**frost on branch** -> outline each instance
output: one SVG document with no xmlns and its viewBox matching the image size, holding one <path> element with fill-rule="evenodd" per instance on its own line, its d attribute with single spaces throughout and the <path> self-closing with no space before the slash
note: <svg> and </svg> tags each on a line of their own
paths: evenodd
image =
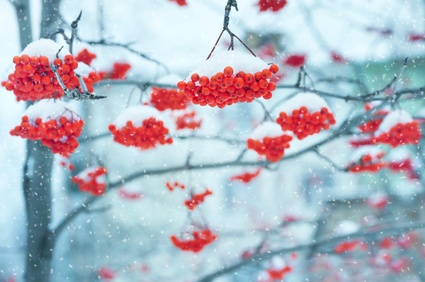
<svg viewBox="0 0 425 282">
<path fill-rule="evenodd" d="M 284 155 L 284 150 L 290 147 L 289 142 L 292 141 L 292 136 L 283 133 L 279 125 L 273 122 L 265 122 L 254 130 L 251 136 L 247 141 L 247 148 L 256 151 L 260 155 L 264 155 L 268 161 L 273 162 L 278 162 Z"/>
<path fill-rule="evenodd" d="M 374 142 L 378 143 L 389 144 L 393 148 L 397 147 L 401 145 L 412 144 L 417 145 L 421 137 L 421 132 L 420 127 L 418 121 L 413 120 L 409 113 L 402 110 L 397 110 L 388 114 L 383 120 L 375 134 Z"/>
<path fill-rule="evenodd" d="M 300 140 L 310 135 L 316 134 L 322 130 L 328 130 L 330 126 L 335 124 L 335 120 L 332 112 L 330 112 L 329 107 L 324 99 L 315 94 L 307 93 L 301 93 L 286 101 L 281 107 L 277 108 L 280 112 L 279 116 L 275 121 L 280 124 L 283 131 L 292 131 L 296 136 Z"/>
<path fill-rule="evenodd" d="M 269 81 L 272 75 L 278 72 L 278 67 L 274 65 L 269 66 L 263 61 L 260 58 L 236 51 L 226 51 L 218 54 L 212 57 L 197 68 L 187 77 L 185 81 L 180 81 L 176 86 L 195 104 L 199 105 L 223 108 L 227 105 L 231 105 L 240 102 L 252 102 L 256 98 L 270 99 L 276 87 L 275 83 Z"/>
<path fill-rule="evenodd" d="M 386 163 L 381 160 L 385 153 L 385 152 L 378 148 L 373 146 L 364 146 L 354 151 L 352 158 L 352 162 L 348 166 L 348 170 L 353 173 L 368 172 L 374 173 L 386 167 Z"/>
<path fill-rule="evenodd" d="M 77 175 L 72 178 L 72 182 L 78 185 L 80 191 L 87 192 L 95 196 L 103 195 L 105 193 L 106 185 L 104 175 L 106 175 L 107 171 L 104 167 L 94 166 L 95 167 L 90 167 L 81 172 Z"/>
<path fill-rule="evenodd" d="M 32 140 L 41 140 L 42 144 L 50 148 L 53 153 L 59 154 L 67 158 L 79 145 L 76 139 L 80 136 L 84 124 L 79 115 L 75 112 L 71 106 L 64 102 L 60 101 L 43 100 L 29 107 L 24 113 L 21 124 L 9 132 L 13 136 L 18 136 Z"/>
<path fill-rule="evenodd" d="M 119 114 L 113 124 L 109 125 L 109 129 L 114 136 L 114 141 L 126 146 L 133 146 L 143 150 L 147 149 L 154 148 L 159 144 L 163 145 L 172 143 L 173 139 L 168 136 L 169 131 L 162 120 L 160 112 L 151 106 L 141 105 L 129 107 Z"/>
</svg>

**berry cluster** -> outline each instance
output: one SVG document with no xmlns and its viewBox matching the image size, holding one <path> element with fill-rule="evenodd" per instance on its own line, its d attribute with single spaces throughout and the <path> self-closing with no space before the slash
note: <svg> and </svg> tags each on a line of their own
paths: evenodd
<svg viewBox="0 0 425 282">
<path fill-rule="evenodd" d="M 99 81 L 100 81 L 100 79 L 99 75 L 95 72 L 90 72 L 87 78 L 85 77 L 83 77 L 83 80 L 86 86 L 88 91 L 93 94 L 94 90 L 93 84 Z"/>
<path fill-rule="evenodd" d="M 195 118 L 196 112 L 194 111 L 186 113 L 185 113 L 181 116 L 177 117 L 176 123 L 177 127 L 176 128 L 177 130 L 181 130 L 186 128 L 189 129 L 194 130 L 200 127 L 202 122 L 202 120 L 196 120 Z"/>
<path fill-rule="evenodd" d="M 297 68 L 303 66 L 305 63 L 306 56 L 304 55 L 290 55 L 284 60 L 283 64 L 293 67 Z"/>
<path fill-rule="evenodd" d="M 379 160 L 385 155 L 385 153 L 381 153 L 374 157 L 370 154 L 366 154 L 364 155 L 360 158 L 359 162 L 350 164 L 348 169 L 349 171 L 354 173 L 367 172 L 376 172 L 386 167 L 386 163 L 385 163 Z"/>
<path fill-rule="evenodd" d="M 63 90 L 56 78 L 55 74 L 52 70 L 48 57 L 44 56 L 39 57 L 35 56 L 30 57 L 25 54 L 21 56 L 16 56 L 12 59 L 15 66 L 15 71 L 8 76 L 8 81 L 1 83 L 9 91 L 13 91 L 16 97 L 17 101 L 21 100 L 25 101 L 29 100 L 34 101 L 49 98 L 59 98 L 63 96 Z M 68 89 L 73 89 L 80 86 L 79 80 L 74 71 L 78 67 L 78 63 L 71 54 L 69 54 L 64 57 L 63 62 L 60 58 L 55 59 L 53 63 L 57 68 L 57 70 L 63 82 Z"/>
<path fill-rule="evenodd" d="M 79 62 L 85 63 L 86 65 L 90 66 L 91 63 L 93 59 L 94 59 L 98 56 L 95 55 L 97 54 L 91 53 L 86 49 L 83 49 L 83 50 L 79 52 L 75 58 L 76 61 Z"/>
<path fill-rule="evenodd" d="M 166 187 L 167 187 L 169 191 L 173 191 L 176 188 L 185 189 L 185 185 L 180 183 L 176 181 L 174 183 L 170 183 L 168 180 L 166 183 Z"/>
<path fill-rule="evenodd" d="M 52 152 L 68 158 L 69 156 L 79 145 L 76 139 L 80 136 L 84 123 L 81 119 L 73 120 L 74 119 L 69 120 L 62 115 L 58 120 L 52 119 L 43 122 L 41 118 L 37 118 L 34 120 L 29 120 L 28 116 L 24 115 L 22 119 L 21 125 L 17 126 L 9 132 L 13 136 L 19 136 L 23 138 L 27 138 L 30 140 L 41 140 L 42 144 L 50 148 Z"/>
<path fill-rule="evenodd" d="M 265 155 L 267 160 L 271 162 L 278 162 L 282 158 L 284 154 L 284 150 L 290 147 L 289 142 L 292 141 L 292 137 L 285 134 L 280 136 L 274 137 L 264 137 L 262 141 L 256 140 L 249 138 L 247 141 L 247 148 L 254 150 L 261 155 Z"/>
<path fill-rule="evenodd" d="M 258 4 L 260 8 L 260 12 L 263 12 L 269 10 L 276 12 L 282 9 L 286 6 L 287 2 L 286 0 L 260 0 Z"/>
<path fill-rule="evenodd" d="M 379 247 L 382 249 L 391 249 L 393 245 L 392 240 L 390 237 L 384 237 L 379 244 Z"/>
<path fill-rule="evenodd" d="M 152 87 L 151 98 L 151 103 L 154 107 L 160 111 L 163 111 L 167 109 L 176 110 L 181 110 L 185 109 L 190 101 L 183 93 L 174 89 L 168 89 L 164 88 Z"/>
<path fill-rule="evenodd" d="M 387 132 L 384 132 L 379 135 L 372 140 L 376 143 L 390 144 L 389 145 L 394 148 L 401 145 L 412 144 L 418 145 L 421 136 L 421 132 L 419 124 L 416 120 L 408 123 L 399 123 L 394 126 Z"/>
<path fill-rule="evenodd" d="M 355 240 L 353 241 L 343 242 L 335 246 L 334 250 L 336 254 L 339 254 L 345 252 L 353 251 L 356 247 L 359 242 L 360 241 Z"/>
<path fill-rule="evenodd" d="M 183 91 L 187 98 L 191 99 L 194 104 L 204 106 L 208 105 L 212 107 L 216 106 L 220 108 L 240 102 L 251 102 L 256 98 L 262 97 L 269 100 L 272 96 L 272 91 L 276 90 L 276 84 L 270 81 L 271 75 L 277 73 L 279 69 L 277 65 L 271 65 L 269 69 L 265 69 L 254 74 L 249 73 L 245 73 L 241 71 L 235 74 L 233 68 L 229 66 L 225 67 L 223 72 L 219 72 L 209 78 L 205 76 L 200 77 L 197 73 L 192 74 L 191 81 L 187 82 L 181 81 L 177 84 L 178 88 Z"/>
<path fill-rule="evenodd" d="M 71 163 L 68 165 L 67 164 L 65 161 L 61 161 L 60 164 L 60 166 L 65 167 L 67 166 L 67 168 L 71 171 L 73 171 L 75 168 L 74 164 Z"/>
<path fill-rule="evenodd" d="M 186 0 L 170 0 L 171 2 L 175 2 L 180 6 L 186 6 L 187 5 Z"/>
<path fill-rule="evenodd" d="M 186 200 L 185 203 L 184 203 L 187 208 L 192 211 L 193 210 L 200 204 L 203 202 L 204 202 L 206 196 L 211 195 L 212 195 L 212 191 L 208 189 L 203 193 L 197 194 L 192 195 L 192 197 L 190 200 Z"/>
<path fill-rule="evenodd" d="M 116 276 L 117 275 L 117 271 L 114 270 L 107 267 L 102 267 L 98 269 L 98 273 L 99 277 L 103 280 L 110 281 L 108 280 L 113 280 Z"/>
<path fill-rule="evenodd" d="M 119 196 L 124 199 L 134 200 L 139 199 L 143 196 L 142 194 L 137 192 L 132 192 L 128 191 L 123 187 L 121 187 L 117 189 Z"/>
<path fill-rule="evenodd" d="M 237 180 L 241 181 L 245 183 L 249 183 L 249 182 L 260 174 L 261 170 L 261 168 L 259 168 L 256 172 L 252 173 L 247 173 L 249 172 L 240 175 L 236 175 L 231 177 L 230 180 L 231 181 Z"/>
<path fill-rule="evenodd" d="M 174 140 L 170 137 L 166 138 L 169 131 L 164 125 L 163 121 L 157 120 L 153 117 L 149 118 L 150 119 L 145 119 L 140 127 L 134 127 L 132 121 L 127 121 L 126 126 L 118 129 L 114 124 L 109 125 L 109 129 L 114 136 L 114 141 L 123 145 L 128 146 L 133 146 L 139 148 L 143 150 L 152 148 L 156 147 L 158 143 L 162 145 L 167 144 L 171 144 Z"/>
<path fill-rule="evenodd" d="M 383 117 L 378 117 L 380 118 L 374 118 L 359 126 L 360 131 L 363 133 L 373 133 L 378 129 L 381 124 L 383 120 Z M 374 116 L 386 116 L 388 113 L 388 111 L 384 111 L 382 110 L 375 113 Z"/>
<path fill-rule="evenodd" d="M 388 205 L 389 199 L 387 195 L 383 193 L 376 193 L 367 199 L 366 202 L 367 206 L 376 210 L 381 210 L 385 208 Z"/>
<path fill-rule="evenodd" d="M 217 235 L 214 235 L 211 231 L 207 229 L 204 229 L 199 232 L 197 231 L 193 231 L 192 233 L 193 239 L 185 240 L 187 241 L 181 240 L 180 240 L 175 236 L 174 235 L 170 236 L 170 238 L 174 246 L 184 251 L 200 252 L 206 245 L 210 244 L 215 240 L 217 239 Z"/>
<path fill-rule="evenodd" d="M 78 185 L 80 191 L 87 192 L 95 196 L 104 195 L 106 187 L 106 183 L 98 181 L 98 177 L 107 174 L 107 170 L 103 167 L 93 167 L 95 168 L 90 168 L 82 173 L 73 177 L 72 182 Z"/>
<path fill-rule="evenodd" d="M 411 180 L 417 180 L 420 178 L 419 177 L 415 171 L 413 164 L 410 158 L 408 158 L 397 162 L 395 161 L 391 162 L 388 164 L 388 168 L 393 171 L 399 172 L 403 172 L 407 174 L 407 177 Z"/>
<path fill-rule="evenodd" d="M 320 112 L 318 111 L 310 114 L 307 107 L 303 106 L 298 109 L 294 109 L 292 112 L 292 117 L 285 112 L 281 112 L 279 116 L 276 121 L 281 127 L 283 131 L 287 130 L 291 131 L 295 134 L 297 138 L 301 140 L 310 135 L 318 133 L 323 129 L 328 130 L 331 125 L 335 124 L 335 120 L 333 114 L 325 107 L 322 108 Z"/>
<path fill-rule="evenodd" d="M 267 269 L 267 272 L 271 281 L 280 281 L 284 280 L 286 274 L 292 271 L 292 267 L 288 266 L 286 266 L 282 268 L 277 270 L 275 269 Z"/>
<path fill-rule="evenodd" d="M 122 80 L 126 78 L 127 74 L 127 72 L 131 69 L 131 65 L 127 63 L 119 63 L 117 62 L 113 64 L 113 68 L 111 72 L 105 71 L 99 71 L 98 73 L 100 80 L 108 79 L 115 80 Z"/>
</svg>

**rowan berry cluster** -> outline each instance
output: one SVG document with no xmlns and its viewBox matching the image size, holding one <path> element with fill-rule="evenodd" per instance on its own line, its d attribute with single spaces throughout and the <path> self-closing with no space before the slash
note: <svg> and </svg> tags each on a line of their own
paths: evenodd
<svg viewBox="0 0 425 282">
<path fill-rule="evenodd" d="M 202 122 L 202 120 L 196 120 L 195 118 L 196 112 L 194 111 L 186 113 L 185 113 L 181 116 L 177 117 L 176 124 L 177 125 L 176 130 L 181 130 L 186 128 L 189 129 L 194 130 L 200 127 Z"/>
<path fill-rule="evenodd" d="M 166 187 L 167 187 L 169 191 L 173 191 L 176 188 L 185 189 L 185 185 L 180 183 L 176 181 L 174 183 L 170 183 L 168 180 L 166 183 Z"/>
<path fill-rule="evenodd" d="M 151 98 L 151 103 L 154 107 L 160 111 L 163 111 L 167 109 L 176 110 L 185 110 L 190 101 L 184 94 L 184 93 L 179 91 L 175 89 L 168 89 L 164 88 L 152 87 Z"/>
<path fill-rule="evenodd" d="M 293 138 L 288 135 L 284 134 L 276 137 L 264 137 L 262 141 L 249 138 L 247 141 L 247 148 L 255 151 L 261 155 L 265 155 L 266 159 L 271 162 L 278 162 L 282 158 L 284 154 L 284 150 L 290 147 L 289 143 Z"/>
<path fill-rule="evenodd" d="M 374 115 L 375 116 L 383 116 L 383 117 L 375 118 L 374 118 L 359 126 L 359 130 L 363 133 L 373 133 L 378 130 L 378 129 L 382 122 L 384 117 L 390 112 L 382 110 L 381 111 L 377 111 Z"/>
<path fill-rule="evenodd" d="M 349 171 L 354 173 L 367 172 L 376 172 L 386 167 L 386 163 L 379 160 L 385 155 L 385 153 L 381 153 L 373 157 L 371 154 L 367 154 L 363 155 L 357 163 L 352 163 L 349 167 Z"/>
<path fill-rule="evenodd" d="M 408 158 L 403 160 L 396 162 L 398 161 L 395 161 L 389 162 L 388 167 L 391 170 L 397 172 L 402 172 L 406 173 L 407 177 L 411 180 L 418 180 L 419 178 L 418 174 L 416 173 L 412 162 L 411 159 Z"/>
<path fill-rule="evenodd" d="M 399 123 L 394 126 L 387 132 L 380 133 L 378 137 L 373 138 L 374 143 L 379 143 L 388 144 L 394 148 L 400 146 L 400 145 L 413 144 L 417 145 L 419 143 L 421 136 L 421 132 L 420 127 L 418 121 L 414 121 L 406 123 Z"/>
<path fill-rule="evenodd" d="M 60 164 L 61 165 L 59 166 L 66 167 L 71 171 L 73 171 L 75 168 L 74 164 L 71 163 L 67 165 L 68 164 L 64 161 L 61 161 Z"/>
<path fill-rule="evenodd" d="M 259 168 L 256 172 L 252 173 L 244 173 L 240 175 L 236 175 L 231 177 L 230 180 L 231 181 L 237 180 L 241 181 L 245 183 L 249 183 L 252 179 L 256 178 L 260 173 L 261 172 L 261 168 Z"/>
<path fill-rule="evenodd" d="M 58 120 L 52 119 L 43 122 L 41 118 L 37 118 L 34 120 L 29 120 L 28 116 L 24 115 L 21 124 L 17 126 L 9 132 L 13 136 L 19 136 L 23 138 L 27 138 L 30 140 L 41 140 L 42 144 L 50 148 L 53 153 L 61 155 L 68 158 L 69 156 L 79 145 L 76 139 L 80 136 L 84 122 L 80 119 L 73 119 L 69 120 L 62 115 Z"/>
<path fill-rule="evenodd" d="M 203 202 L 204 202 L 206 196 L 211 195 L 212 195 L 212 191 L 208 189 L 203 193 L 198 194 L 194 194 L 190 200 L 186 200 L 185 203 L 184 203 L 187 208 L 192 211 L 193 210 L 200 204 Z"/>
<path fill-rule="evenodd" d="M 383 193 L 376 193 L 367 199 L 366 202 L 367 206 L 376 210 L 381 210 L 385 208 L 388 205 L 389 199 L 387 195 Z"/>
<path fill-rule="evenodd" d="M 175 2 L 180 6 L 186 6 L 187 5 L 186 0 L 170 0 L 171 2 Z"/>
<path fill-rule="evenodd" d="M 112 71 L 99 71 L 98 73 L 100 80 L 108 79 L 115 80 L 121 80 L 126 78 L 127 74 L 127 72 L 131 69 L 131 65 L 127 63 L 121 63 L 117 62 L 113 64 L 113 68 Z"/>
<path fill-rule="evenodd" d="M 283 64 L 293 67 L 298 68 L 304 65 L 305 63 L 306 56 L 304 55 L 290 55 L 284 60 Z"/>
<path fill-rule="evenodd" d="M 106 174 L 107 172 L 106 168 L 102 167 L 93 167 L 95 168 L 90 168 L 77 175 L 72 178 L 72 182 L 78 185 L 80 191 L 87 192 L 95 196 L 104 195 L 106 187 L 106 183 L 102 182 L 98 178 Z"/>
<path fill-rule="evenodd" d="M 282 268 L 277 270 L 273 269 L 267 269 L 267 272 L 269 277 L 271 281 L 279 281 L 284 280 L 286 274 L 292 271 L 292 267 L 288 266 L 286 266 Z"/>
<path fill-rule="evenodd" d="M 119 196 L 124 199 L 134 200 L 139 199 L 143 196 L 142 194 L 137 192 L 132 192 L 128 191 L 123 187 L 121 187 L 117 189 Z"/>
<path fill-rule="evenodd" d="M 286 0 L 260 0 L 258 4 L 260 8 L 260 12 L 263 12 L 269 10 L 276 12 L 282 9 L 286 6 L 287 2 Z"/>
<path fill-rule="evenodd" d="M 310 114 L 307 107 L 303 106 L 298 109 L 294 109 L 292 112 L 292 117 L 285 112 L 281 112 L 279 116 L 276 121 L 281 127 L 283 131 L 289 130 L 293 132 L 299 140 L 301 140 L 310 135 L 318 133 L 322 130 L 328 130 L 331 125 L 335 124 L 335 120 L 333 114 L 324 106 L 319 113 L 319 111 L 314 112 Z"/>
<path fill-rule="evenodd" d="M 174 235 L 170 236 L 170 238 L 174 246 L 184 251 L 199 252 L 207 245 L 212 243 L 213 241 L 217 239 L 217 235 L 215 235 L 208 229 L 202 229 L 204 230 L 197 231 L 193 231 L 192 234 L 193 239 L 185 240 L 180 240 Z"/>
<path fill-rule="evenodd" d="M 337 255 L 338 254 L 345 252 L 353 251 L 356 247 L 359 242 L 358 240 L 354 240 L 354 241 L 343 242 L 334 247 L 334 251 Z"/>
<path fill-rule="evenodd" d="M 82 62 L 89 66 L 90 66 L 91 63 L 93 59 L 97 58 L 96 54 L 89 52 L 86 48 L 79 52 L 75 58 L 76 61 L 78 62 Z"/>
<path fill-rule="evenodd" d="M 177 84 L 178 89 L 182 90 L 187 97 L 196 105 L 207 106 L 223 108 L 227 105 L 231 105 L 240 102 L 252 102 L 256 98 L 271 99 L 272 93 L 276 88 L 276 84 L 270 81 L 271 75 L 277 73 L 279 69 L 277 65 L 271 65 L 269 69 L 264 69 L 254 74 L 248 73 L 241 71 L 235 74 L 233 68 L 229 66 L 225 67 L 223 72 L 219 72 L 209 78 L 205 76 L 200 77 L 197 73 L 192 74 L 191 81 L 187 82 L 181 81 Z"/>
<path fill-rule="evenodd" d="M 44 56 L 39 57 L 35 56 L 30 57 L 25 54 L 21 56 L 16 56 L 12 59 L 15 66 L 15 71 L 8 76 L 8 81 L 1 83 L 9 91 L 13 91 L 16 97 L 17 101 L 21 100 L 25 101 L 29 100 L 34 101 L 49 98 L 59 98 L 63 96 L 63 90 L 58 82 L 55 74 L 52 70 L 48 57 Z M 68 89 L 73 89 L 80 86 L 79 80 L 74 71 L 78 67 L 78 63 L 71 54 L 69 54 L 64 57 L 63 61 L 58 58 L 53 61 L 53 64 L 57 67 L 57 71 L 63 82 Z"/>
<path fill-rule="evenodd" d="M 109 125 L 109 129 L 114 136 L 114 141 L 120 144 L 127 146 L 133 146 L 139 148 L 143 150 L 154 148 L 159 144 L 163 145 L 166 144 L 170 144 L 174 141 L 171 137 L 167 137 L 169 130 L 164 126 L 163 121 L 157 120 L 153 117 L 144 120 L 142 125 L 138 127 L 134 126 L 132 121 L 127 121 L 126 125 L 121 128 L 117 128 L 114 124 Z"/>
</svg>

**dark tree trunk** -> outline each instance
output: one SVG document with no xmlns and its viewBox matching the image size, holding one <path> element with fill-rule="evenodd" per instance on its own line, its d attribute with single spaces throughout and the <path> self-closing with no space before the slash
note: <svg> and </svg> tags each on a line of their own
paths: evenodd
<svg viewBox="0 0 425 282">
<path fill-rule="evenodd" d="M 49 231 L 49 225 L 51 221 L 51 174 L 53 159 L 53 155 L 48 148 L 42 145 L 40 141 L 35 142 L 31 141 L 27 141 L 26 145 L 27 149 L 24 167 L 24 174 L 23 187 L 27 217 L 27 242 L 25 276 L 25 281 L 33 281 L 42 282 L 49 281 L 49 277 L 51 272 L 51 261 L 54 244 L 54 239 Z M 15 7 L 19 27 L 20 43 L 21 49 L 24 49 L 27 45 L 33 41 L 29 0 L 12 0 L 11 2 Z M 42 8 L 41 37 L 55 31 L 58 27 L 57 24 L 60 20 L 59 9 L 59 4 L 60 0 L 42 0 Z"/>
</svg>

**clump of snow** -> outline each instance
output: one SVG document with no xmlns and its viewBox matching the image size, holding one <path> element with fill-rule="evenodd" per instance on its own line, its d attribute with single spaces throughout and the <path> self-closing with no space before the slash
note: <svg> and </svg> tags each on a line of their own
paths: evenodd
<svg viewBox="0 0 425 282">
<path fill-rule="evenodd" d="M 66 47 L 66 46 L 61 45 L 52 40 L 43 38 L 29 44 L 21 53 L 21 56 L 25 54 L 31 57 L 32 56 L 40 57 L 41 56 L 46 56 L 49 60 L 49 62 L 53 63 L 53 61 L 57 58 L 56 56 L 59 50 L 61 49 L 61 50 L 58 55 L 59 58 L 62 59 L 67 55 L 70 54 Z"/>
<path fill-rule="evenodd" d="M 91 166 L 80 172 L 75 176 L 81 179 L 85 182 L 91 181 L 90 180 L 94 177 L 89 177 L 90 172 L 91 173 L 94 174 L 97 169 L 102 167 L 99 166 Z M 103 175 L 96 177 L 97 182 L 100 183 L 106 183 L 105 176 Z"/>
<path fill-rule="evenodd" d="M 234 75 L 241 71 L 248 73 L 255 74 L 256 72 L 260 72 L 265 69 L 269 69 L 268 64 L 259 58 L 252 55 L 232 50 L 234 51 L 227 51 L 219 53 L 213 56 L 195 69 L 189 75 L 186 79 L 185 82 L 191 81 L 191 75 L 196 73 L 200 76 L 205 76 L 210 77 L 217 74 L 217 72 L 223 72 L 225 67 L 230 66 L 234 69 Z"/>
<path fill-rule="evenodd" d="M 411 159 L 411 155 L 412 155 L 410 151 L 402 148 L 395 148 L 397 149 L 392 149 L 387 156 L 387 158 L 390 162 L 397 161 L 401 161 L 409 159 Z"/>
<path fill-rule="evenodd" d="M 164 84 L 177 85 L 178 82 L 182 80 L 183 79 L 179 76 L 175 74 L 170 74 L 165 76 L 164 76 L 159 79 L 158 80 L 157 82 L 161 84 Z"/>
<path fill-rule="evenodd" d="M 390 129 L 400 123 L 404 124 L 409 123 L 413 121 L 413 119 L 410 114 L 403 110 L 397 110 L 392 112 L 391 112 L 387 115 L 386 115 L 375 134 L 375 136 L 379 136 L 382 133 L 390 131 Z"/>
<path fill-rule="evenodd" d="M 373 158 L 377 158 L 377 156 L 385 152 L 381 149 L 375 146 L 369 145 L 371 146 L 363 146 L 355 150 L 351 158 L 353 162 L 356 162 L 360 160 L 364 155 L 368 154 Z"/>
<path fill-rule="evenodd" d="M 336 236 L 342 236 L 347 235 L 358 232 L 360 229 L 360 228 L 359 224 L 349 220 L 343 220 L 334 228 L 334 232 Z"/>
<path fill-rule="evenodd" d="M 126 109 L 119 114 L 113 123 L 117 128 L 121 128 L 125 126 L 128 121 L 132 121 L 134 127 L 139 127 L 143 125 L 143 121 L 153 117 L 157 120 L 163 120 L 161 113 L 158 110 L 151 106 L 143 105 L 139 105 L 137 106 L 131 106 Z"/>
<path fill-rule="evenodd" d="M 250 136 L 250 138 L 255 139 L 253 140 L 258 140 L 262 141 L 264 137 L 269 137 L 273 138 L 274 137 L 281 136 L 284 134 L 282 130 L 280 125 L 274 122 L 273 122 L 268 121 L 261 124 L 254 130 Z"/>
<path fill-rule="evenodd" d="M 55 120 L 59 121 L 60 117 L 64 116 L 69 120 L 81 120 L 80 116 L 77 114 L 75 109 L 71 105 L 66 103 L 62 101 L 50 99 L 51 100 L 44 99 L 28 107 L 24 113 L 28 118 L 30 123 L 35 121 L 39 116 L 43 122 L 50 120 Z"/>
<path fill-rule="evenodd" d="M 90 73 L 94 71 L 94 69 L 86 64 L 82 62 L 78 62 L 78 66 L 77 69 L 73 70 L 76 71 L 74 72 L 82 76 L 87 77 L 88 77 Z"/>
<path fill-rule="evenodd" d="M 284 112 L 291 116 L 293 110 L 299 109 L 303 106 L 307 107 L 309 113 L 311 114 L 315 112 L 320 112 L 322 108 L 327 108 L 331 112 L 330 108 L 324 99 L 318 95 L 313 93 L 300 93 L 288 100 L 278 107 L 279 112 Z"/>
</svg>

